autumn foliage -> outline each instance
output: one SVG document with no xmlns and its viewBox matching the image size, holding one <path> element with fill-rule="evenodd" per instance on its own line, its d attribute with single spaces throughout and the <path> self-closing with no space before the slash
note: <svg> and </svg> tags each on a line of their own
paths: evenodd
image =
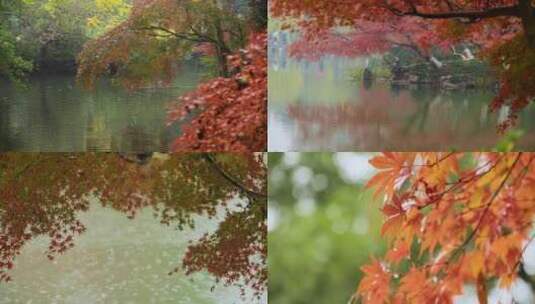
<svg viewBox="0 0 535 304">
<path fill-rule="evenodd" d="M 457 43 L 468 42 L 479 47 L 477 55 L 491 63 L 501 80 L 500 91 L 492 103 L 492 109 L 498 109 L 505 105 L 511 108 L 509 118 L 500 126 L 503 130 L 514 124 L 520 110 L 527 106 L 535 98 L 535 90 L 533 85 L 535 74 L 535 9 L 531 0 L 462 1 L 436 0 L 431 1 L 409 0 L 394 0 L 390 1 L 374 0 L 331 1 L 326 0 L 311 1 L 273 0 L 270 11 L 273 17 L 288 18 L 288 27 L 297 24 L 305 40 L 302 44 L 309 43 L 305 48 L 312 57 L 317 57 L 317 52 L 346 52 L 349 56 L 383 51 L 388 46 L 410 45 L 425 54 L 437 47 L 443 47 Z M 328 41 L 334 41 L 347 50 L 328 46 Z M 343 39 L 346 34 L 348 39 Z"/>
<path fill-rule="evenodd" d="M 180 72 L 180 64 L 187 56 L 192 54 L 198 46 L 204 45 L 214 50 L 214 55 L 224 59 L 231 51 L 244 45 L 247 31 L 243 27 L 244 21 L 239 18 L 237 13 L 218 5 L 216 1 L 207 1 L 141 0 L 135 1 L 129 16 L 126 20 L 99 37 L 86 43 L 78 58 L 78 80 L 84 87 L 91 88 L 95 85 L 96 80 L 104 76 L 111 76 L 122 85 L 131 90 L 146 86 L 160 86 L 170 84 L 176 74 Z M 223 70 L 227 68 L 222 66 L 218 68 Z"/>
<path fill-rule="evenodd" d="M 533 164 L 535 154 L 529 153 L 384 153 L 373 158 L 370 162 L 379 172 L 366 184 L 375 191 L 375 197 L 384 199 L 382 210 L 385 218 L 381 233 L 388 239 L 389 249 L 382 259 L 373 259 L 371 263 L 362 267 L 364 276 L 360 283 L 355 297 L 366 303 L 452 303 L 452 297 L 461 294 L 466 283 L 477 286 L 480 303 L 486 303 L 487 291 L 494 285 L 507 288 L 514 282 L 520 270 L 522 253 L 533 238 L 531 234 L 535 212 L 535 168 Z"/>
<path fill-rule="evenodd" d="M 290 46 L 290 55 L 297 59 L 317 60 L 326 54 L 348 57 L 354 57 L 385 53 L 395 47 L 405 48 L 424 58 L 430 56 L 430 45 L 438 47 L 443 50 L 448 50 L 451 45 L 451 43 L 438 37 L 437 35 L 429 36 L 428 32 L 434 27 L 424 20 L 413 18 L 403 18 L 392 22 L 378 22 L 363 20 L 359 22 L 358 28 L 350 31 L 334 31 L 327 29 L 323 29 L 311 32 L 305 31 L 303 37 Z"/>
<path fill-rule="evenodd" d="M 7 153 L 0 156 L 0 282 L 7 282 L 13 279 L 10 274 L 16 258 L 27 242 L 38 237 L 47 237 L 50 243 L 45 253 L 51 260 L 75 246 L 77 236 L 89 229 L 78 219 L 80 213 L 88 211 L 95 202 L 122 212 L 129 218 L 134 218 L 142 208 L 152 208 L 156 217 L 162 224 L 182 229 L 193 227 L 197 216 L 215 217 L 223 211 L 223 217 L 217 230 L 193 241 L 189 246 L 180 266 L 170 270 L 169 274 L 183 270 L 187 273 L 207 271 L 225 283 L 251 286 L 259 294 L 265 289 L 267 277 L 266 178 L 266 168 L 262 154 L 181 154 L 153 156 L 148 162 L 138 163 L 137 158 L 115 154 L 41 154 Z M 240 201 L 239 207 L 230 203 L 231 199 Z"/>
<path fill-rule="evenodd" d="M 265 151 L 267 143 L 267 41 L 265 32 L 251 36 L 248 47 L 228 57 L 229 65 L 233 72 L 231 77 L 219 77 L 202 84 L 194 91 L 180 98 L 178 102 L 170 107 L 168 111 L 168 122 L 171 123 L 188 118 L 191 112 L 200 109 L 200 114 L 182 128 L 182 135 L 173 142 L 172 149 L 176 151 Z"/>
<path fill-rule="evenodd" d="M 88 88 L 92 88 L 100 77 L 108 75 L 128 89 L 133 90 L 146 86 L 169 86 L 186 58 L 208 57 L 215 66 L 209 68 L 217 77 L 203 81 L 196 90 L 178 98 L 178 102 L 170 107 L 168 117 L 169 125 L 178 120 L 185 121 L 181 126 L 181 135 L 172 144 L 171 151 L 265 151 L 267 144 L 267 78 L 266 63 L 267 59 L 265 25 L 261 15 L 267 8 L 266 0 L 251 0 L 244 3 L 232 0 L 220 1 L 209 1 L 141 0 L 135 2 L 129 18 L 102 36 L 87 43 L 79 57 L 78 81 Z"/>
</svg>

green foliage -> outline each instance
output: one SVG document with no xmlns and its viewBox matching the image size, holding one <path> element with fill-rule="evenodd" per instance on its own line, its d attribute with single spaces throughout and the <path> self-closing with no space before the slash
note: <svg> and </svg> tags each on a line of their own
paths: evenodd
<svg viewBox="0 0 535 304">
<path fill-rule="evenodd" d="M 32 69 L 32 64 L 19 55 L 16 43 L 17 40 L 8 29 L 8 26 L 16 9 L 15 4 L 2 0 L 0 2 L 0 17 L 1 15 L 0 24 L 0 76 L 5 77 L 14 82 L 20 82 L 26 73 Z"/>
<path fill-rule="evenodd" d="M 121 0 L 94 0 L 95 9 L 92 13 L 91 17 L 87 18 L 86 23 L 86 35 L 91 38 L 95 38 L 101 35 L 115 27 L 125 20 L 128 16 L 131 10 L 132 6 L 129 1 Z"/>
<path fill-rule="evenodd" d="M 452 52 L 436 49 L 430 53 L 445 66 L 437 68 L 426 55 L 406 48 L 395 47 L 384 55 L 380 64 L 370 66 L 376 75 L 389 77 L 397 72 L 400 75 L 411 75 L 416 76 L 420 79 L 428 81 L 437 80 L 442 76 L 447 76 L 450 83 L 464 83 L 469 82 L 474 85 L 479 86 L 484 86 L 489 85 L 495 81 L 491 67 L 485 62 L 475 59 L 464 61 L 459 54 L 453 54 Z"/>
<path fill-rule="evenodd" d="M 346 179 L 342 173 L 335 154 L 322 153 L 290 154 L 269 153 L 269 199 L 270 217 L 275 223 L 270 229 L 268 237 L 269 255 L 269 301 L 276 304 L 295 303 L 346 303 L 355 289 L 361 277 L 361 273 L 355 274 L 361 264 L 365 263 L 372 254 L 383 252 L 385 245 L 378 235 L 381 223 L 379 211 L 373 205 L 371 195 L 360 186 Z"/>
<path fill-rule="evenodd" d="M 26 0 L 16 2 L 4 1 L 0 2 L 0 14 L 7 17 L 0 20 L 0 73 L 12 80 L 19 81 L 26 74 L 32 71 L 33 66 L 60 69 L 73 68 L 75 58 L 82 46 L 89 38 L 93 38 L 103 33 L 123 21 L 129 13 L 130 7 L 129 0 L 113 0 L 109 1 L 99 0 Z"/>
<path fill-rule="evenodd" d="M 20 83 L 26 74 L 32 70 L 33 66 L 31 62 L 18 55 L 17 48 L 15 43 L 15 39 L 10 35 L 10 33 L 3 29 L 0 23 L 0 76 L 6 77 L 13 82 Z"/>
<path fill-rule="evenodd" d="M 385 65 L 380 63 L 375 63 L 377 64 L 372 64 L 370 67 L 373 72 L 373 76 L 377 78 L 384 79 L 390 79 L 391 76 L 392 78 L 392 73 L 389 68 Z M 364 72 L 365 68 L 362 66 L 360 66 L 351 71 L 350 77 L 354 79 L 360 81 Z"/>
<path fill-rule="evenodd" d="M 507 131 L 507 132 L 501 139 L 497 144 L 495 150 L 498 152 L 511 152 L 515 150 L 515 147 L 517 143 L 524 135 L 525 131 L 518 129 L 514 129 Z"/>
<path fill-rule="evenodd" d="M 204 68 L 205 68 L 203 74 L 202 73 L 202 78 L 206 79 L 210 79 L 218 76 L 218 72 L 217 65 L 218 65 L 217 58 L 210 56 L 203 55 L 202 57 L 201 55 L 199 61 Z"/>
</svg>

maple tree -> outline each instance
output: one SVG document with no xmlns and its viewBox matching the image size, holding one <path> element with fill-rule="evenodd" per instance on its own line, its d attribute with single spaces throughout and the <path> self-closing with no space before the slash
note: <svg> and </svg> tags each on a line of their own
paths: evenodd
<svg viewBox="0 0 535 304">
<path fill-rule="evenodd" d="M 477 288 L 477 295 L 480 303 L 487 303 L 487 293 L 491 286 L 510 287 L 522 271 L 522 256 L 526 248 L 532 241 L 533 217 L 535 213 L 534 193 L 535 170 L 533 153 L 383 153 L 372 158 L 369 163 L 379 171 L 368 181 L 367 186 L 375 189 L 375 196 L 384 198 L 382 212 L 385 217 L 381 232 L 388 241 L 389 249 L 383 259 L 375 259 L 361 268 L 364 275 L 352 300 L 361 300 L 365 303 L 452 303 L 453 296 L 462 294 L 464 284 L 474 284 Z"/>
<path fill-rule="evenodd" d="M 202 84 L 194 91 L 180 97 L 179 101 L 171 106 L 168 111 L 168 123 L 172 123 L 186 119 L 192 111 L 202 108 L 202 112 L 184 127 L 181 136 L 174 141 L 172 149 L 176 151 L 265 151 L 267 141 L 267 37 L 265 33 L 252 36 L 248 47 L 242 51 L 229 57 L 231 68 L 235 71 L 231 77 L 226 78 L 220 77 Z"/>
<path fill-rule="evenodd" d="M 169 83 L 178 71 L 175 67 L 180 60 L 193 53 L 198 47 L 203 46 L 204 52 L 216 56 L 219 76 L 228 76 L 227 55 L 245 45 L 248 32 L 245 23 L 233 6 L 233 1 L 203 1 L 139 0 L 134 2 L 129 18 L 106 33 L 87 43 L 79 56 L 78 79 L 87 87 L 92 87 L 95 80 L 102 76 L 111 74 L 126 87 L 133 89 L 146 84 L 152 84 L 160 82 Z"/>
<path fill-rule="evenodd" d="M 188 56 L 202 55 L 216 61 L 217 77 L 201 83 L 197 89 L 179 98 L 178 103 L 169 107 L 168 124 L 181 120 L 191 120 L 181 127 L 182 134 L 173 144 L 173 151 L 264 151 L 267 143 L 266 96 L 267 73 L 266 68 L 266 50 L 267 44 L 265 36 L 267 5 L 266 0 L 249 0 L 246 7 L 236 1 L 201 1 L 143 0 L 134 2 L 131 14 L 127 20 L 100 37 L 86 44 L 79 57 L 78 80 L 87 87 L 93 87 L 97 78 L 110 74 L 128 89 L 135 89 L 147 84 L 168 85 L 180 70 L 177 66 Z"/>
<path fill-rule="evenodd" d="M 508 105 L 511 109 L 508 120 L 501 124 L 500 129 L 504 130 L 515 123 L 519 111 L 527 106 L 534 99 L 535 90 L 532 85 L 535 75 L 535 8 L 531 0 L 460 1 L 440 0 L 427 1 L 413 0 L 368 0 L 334 1 L 322 0 L 313 1 L 273 0 L 271 4 L 270 11 L 273 17 L 290 17 L 296 20 L 309 43 L 316 46 L 322 46 L 321 39 L 324 35 L 313 34 L 336 31 L 339 27 L 354 29 L 359 36 L 371 26 L 387 29 L 391 26 L 399 30 L 406 24 L 412 24 L 410 32 L 415 44 L 421 51 L 426 52 L 436 45 L 441 46 L 466 41 L 479 45 L 481 49 L 478 55 L 485 59 L 493 65 L 501 79 L 500 91 L 492 103 L 493 110 Z M 383 40 L 361 38 L 355 47 L 366 50 L 368 41 L 371 49 L 381 48 L 386 44 Z M 388 36 L 394 35 L 400 31 L 389 31 Z"/>
<path fill-rule="evenodd" d="M 227 284 L 246 284 L 253 287 L 258 296 L 265 288 L 267 278 L 266 181 L 266 167 L 263 154 L 230 154 L 188 153 L 168 155 L 158 155 L 151 158 L 114 154 L 40 154 L 6 153 L 0 155 L 0 275 L 0 281 L 8 282 L 12 279 L 8 271 L 14 267 L 14 261 L 28 241 L 40 236 L 47 236 L 50 240 L 46 254 L 51 260 L 74 246 L 76 237 L 88 228 L 78 218 L 79 213 L 90 209 L 92 198 L 97 198 L 101 204 L 122 212 L 132 219 L 141 208 L 152 208 L 162 224 L 184 229 L 195 224 L 194 217 L 199 215 L 213 218 L 223 210 L 225 216 L 216 231 L 206 235 L 190 244 L 182 261 L 182 266 L 170 270 L 169 275 L 182 269 L 187 273 L 206 270 Z"/>
</svg>

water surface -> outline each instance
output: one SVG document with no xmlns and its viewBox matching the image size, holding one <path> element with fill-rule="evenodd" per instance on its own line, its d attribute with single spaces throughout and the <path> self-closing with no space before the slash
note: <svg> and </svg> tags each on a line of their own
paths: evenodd
<svg viewBox="0 0 535 304">
<path fill-rule="evenodd" d="M 90 92 L 81 89 L 75 84 L 74 75 L 45 75 L 33 77 L 25 88 L 18 88 L 6 83 L 0 83 L 0 151 L 70 152 L 97 151 L 166 151 L 172 138 L 179 135 L 179 126 L 165 127 L 166 107 L 168 103 L 187 91 L 194 89 L 199 79 L 201 71 L 196 67 L 184 68 L 170 88 L 148 88 L 133 92 L 128 92 L 119 87 L 110 85 L 108 81 L 101 81 L 94 90 Z"/>
<path fill-rule="evenodd" d="M 484 88 L 468 90 L 445 91 L 427 86 L 417 86 L 396 88 L 384 83 L 365 84 L 350 77 L 352 70 L 363 65 L 364 60 L 327 56 L 316 62 L 300 61 L 288 58 L 284 47 L 270 51 L 269 84 L 269 136 L 268 141 L 269 151 L 381 151 L 388 150 L 409 151 L 480 150 L 494 148 L 500 139 L 497 130 L 497 123 L 507 115 L 506 110 L 493 114 L 487 109 L 495 93 L 490 89 Z M 535 150 L 535 107 L 531 107 L 521 113 L 518 126 L 525 134 L 517 145 L 519 149 Z"/>
<path fill-rule="evenodd" d="M 205 232 L 213 232 L 217 227 L 217 221 L 198 218 L 195 229 L 179 231 L 171 227 L 160 224 L 158 219 L 154 218 L 150 208 L 145 208 L 133 220 L 129 219 L 121 212 L 103 207 L 95 201 L 88 212 L 80 213 L 80 219 L 88 230 L 75 238 L 75 246 L 50 262 L 44 253 L 50 241 L 47 237 L 38 237 L 25 244 L 20 255 L 15 259 L 15 266 L 11 272 L 12 281 L 0 284 L 0 304 L 31 303 L 100 304 L 155 303 L 211 304 L 220 303 L 227 304 L 250 303 L 245 298 L 241 297 L 239 288 L 216 283 L 213 277 L 204 272 L 187 276 L 180 271 L 172 275 L 167 274 L 178 265 L 179 267 L 189 241 L 199 239 Z"/>
</svg>

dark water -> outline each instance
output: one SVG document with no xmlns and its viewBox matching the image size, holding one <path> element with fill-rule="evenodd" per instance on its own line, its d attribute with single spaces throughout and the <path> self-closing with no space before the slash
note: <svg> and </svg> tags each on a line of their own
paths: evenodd
<svg viewBox="0 0 535 304">
<path fill-rule="evenodd" d="M 438 151 L 454 149 L 463 150 L 479 150 L 494 148 L 500 139 L 496 127 L 499 121 L 506 116 L 508 110 L 502 109 L 501 113 L 491 113 L 487 107 L 495 94 L 489 89 L 481 89 L 447 92 L 429 87 L 409 87 L 394 89 L 389 85 L 377 83 L 366 87 L 359 81 L 351 79 L 349 72 L 364 64 L 362 59 L 351 59 L 336 57 L 327 57 L 317 62 L 297 61 L 286 57 L 284 47 L 270 51 L 269 88 L 269 151 L 340 151 L 427 150 Z M 525 134 L 515 148 L 535 150 L 535 108 L 531 107 L 521 114 L 518 126 Z"/>
<path fill-rule="evenodd" d="M 84 91 L 77 86 L 72 75 L 46 75 L 33 78 L 25 88 L 18 88 L 5 83 L 0 83 L 0 151 L 49 151 L 53 152 L 102 151 L 166 151 L 171 139 L 178 136 L 179 127 L 166 128 L 165 123 L 165 110 L 168 103 L 185 92 L 194 89 L 200 77 L 200 72 L 196 69 L 185 69 L 184 73 L 178 76 L 171 88 L 146 89 L 134 92 L 128 92 L 103 81 L 93 92 Z"/>
</svg>

